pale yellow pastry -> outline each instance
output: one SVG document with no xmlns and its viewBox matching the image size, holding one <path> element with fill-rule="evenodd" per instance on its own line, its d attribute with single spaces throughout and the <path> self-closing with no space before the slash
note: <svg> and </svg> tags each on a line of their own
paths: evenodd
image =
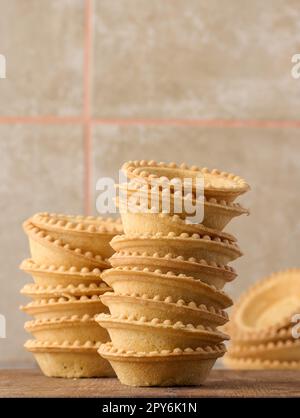
<svg viewBox="0 0 300 418">
<path fill-rule="evenodd" d="M 33 283 L 27 284 L 22 288 L 20 293 L 26 296 L 30 297 L 35 300 L 48 299 L 62 297 L 67 297 L 72 296 L 77 297 L 86 296 L 90 297 L 96 295 L 100 295 L 110 290 L 110 289 L 103 281 L 98 283 L 92 283 L 88 285 L 84 283 L 79 284 L 75 286 L 71 284 L 65 287 L 61 285 L 54 286 L 50 285 L 48 286 L 38 285 Z"/>
<path fill-rule="evenodd" d="M 177 215 L 173 215 L 171 216 L 165 213 L 133 213 L 128 211 L 126 212 L 121 212 L 125 235 L 146 234 L 150 234 L 155 235 L 157 232 L 167 236 L 169 232 L 173 232 L 177 235 L 184 233 L 188 233 L 189 235 L 198 234 L 203 235 L 208 235 L 213 239 L 217 237 L 221 240 L 226 240 L 230 242 L 236 241 L 236 239 L 233 235 L 206 227 L 202 224 L 187 223 Z"/>
<path fill-rule="evenodd" d="M 121 251 L 114 254 L 109 260 L 109 261 L 113 267 L 126 267 L 144 269 L 154 270 L 158 269 L 165 274 L 171 271 L 176 275 L 183 274 L 200 280 L 208 284 L 213 285 L 219 289 L 222 289 L 226 283 L 230 282 L 235 279 L 237 275 L 235 271 L 232 267 L 225 265 L 221 265 L 214 262 L 209 262 L 204 259 L 197 259 L 193 257 L 186 258 L 182 256 L 176 256 L 170 253 L 169 253 L 161 257 L 159 253 L 149 254 L 146 252 L 142 253 L 126 251 Z"/>
<path fill-rule="evenodd" d="M 182 181 L 184 179 L 193 179 L 195 183 L 196 177 L 203 179 L 204 183 L 204 192 L 207 197 L 212 197 L 218 199 L 223 199 L 229 202 L 233 201 L 240 195 L 248 191 L 250 188 L 246 181 L 239 177 L 233 174 L 225 172 L 221 172 L 217 169 L 211 170 L 194 166 L 189 167 L 184 163 L 179 166 L 173 162 L 168 164 L 163 162 L 157 163 L 154 161 L 131 161 L 127 162 L 122 166 L 122 170 L 128 179 L 134 179 L 144 184 L 154 184 L 161 185 L 173 179 L 178 179 Z M 194 184 L 191 192 L 195 192 Z"/>
<path fill-rule="evenodd" d="M 220 309 L 216 309 L 213 305 L 209 306 L 202 304 L 198 305 L 194 302 L 187 303 L 183 299 L 173 300 L 171 297 L 163 298 L 159 295 L 152 297 L 144 294 L 140 295 L 135 293 L 131 294 L 121 294 L 108 292 L 101 296 L 101 300 L 109 309 L 112 316 L 119 316 L 123 314 L 129 317 L 133 316 L 138 317 L 145 317 L 147 321 L 151 321 L 153 318 L 157 318 L 161 321 L 168 319 L 175 323 L 184 318 L 185 322 L 196 326 L 200 324 L 214 328 L 226 323 L 228 319 L 228 314 Z"/>
<path fill-rule="evenodd" d="M 236 242 L 227 240 L 222 240 L 218 237 L 212 237 L 208 235 L 203 236 L 196 234 L 191 235 L 184 233 L 177 235 L 171 231 L 167 236 L 160 233 L 153 235 L 143 234 L 145 235 L 122 235 L 116 236 L 111 240 L 111 245 L 115 251 L 128 251 L 142 253 L 146 252 L 152 255 L 158 252 L 164 255 L 170 253 L 176 256 L 193 257 L 200 259 L 204 259 L 210 262 L 215 262 L 218 264 L 227 264 L 241 256 L 242 254 Z"/>
<path fill-rule="evenodd" d="M 26 221 L 23 225 L 26 233 L 28 235 L 32 259 L 33 259 L 35 263 L 40 264 L 60 266 L 65 266 L 66 268 L 70 268 L 74 266 L 81 269 L 85 267 L 90 268 L 88 269 L 98 268 L 102 269 L 107 267 L 107 263 L 100 254 L 96 255 L 89 251 L 83 252 L 80 247 L 72 247 L 67 243 L 60 239 L 56 239 L 43 230 L 33 225 L 30 221 Z"/>
<path fill-rule="evenodd" d="M 232 369 L 245 370 L 295 370 L 300 371 L 300 361 L 288 361 L 270 360 L 266 360 L 247 358 L 233 358 L 226 355 L 223 359 L 225 366 Z"/>
<path fill-rule="evenodd" d="M 131 294 L 136 293 L 141 295 L 145 294 L 152 298 L 158 295 L 163 298 L 173 298 L 174 301 L 180 298 L 187 302 L 194 302 L 198 304 L 203 304 L 209 306 L 213 305 L 217 309 L 223 309 L 232 305 L 232 300 L 227 294 L 213 286 L 205 283 L 198 279 L 181 274 L 177 275 L 172 272 L 164 274 L 159 270 L 152 271 L 146 268 L 142 269 L 135 267 L 131 268 L 127 267 L 120 267 L 106 270 L 102 274 L 102 278 L 115 292 Z"/>
<path fill-rule="evenodd" d="M 151 321 L 147 321 L 146 317 L 139 317 L 132 315 L 128 317 L 124 314 L 118 316 L 114 316 L 106 314 L 99 314 L 94 318 L 102 327 L 106 328 L 113 344 L 117 349 L 134 350 L 138 351 L 171 350 L 178 347 L 183 349 L 187 347 L 195 348 L 220 343 L 229 337 L 228 336 L 210 327 L 205 327 L 202 325 L 195 326 L 191 324 L 184 324 L 180 321 L 174 322 L 168 319 L 162 321 L 155 317 Z"/>
<path fill-rule="evenodd" d="M 217 230 L 222 231 L 233 218 L 246 214 L 250 214 L 248 210 L 242 207 L 239 203 L 231 202 L 227 202 L 223 199 L 219 201 L 213 197 L 209 198 L 203 196 L 203 200 L 197 200 L 188 194 L 186 197 L 176 197 L 176 195 L 168 193 L 165 197 L 162 191 L 143 187 L 139 184 L 125 183 L 118 186 L 120 196 L 116 199 L 116 203 L 120 210 L 122 218 L 125 233 L 135 227 L 132 223 L 132 219 L 124 217 L 124 213 L 137 212 L 137 209 L 144 213 L 152 212 L 156 213 L 164 210 L 163 202 L 169 202 L 166 204 L 168 216 L 178 216 L 182 222 L 187 219 L 191 220 L 195 223 L 199 216 L 202 218 L 200 222 L 205 226 Z M 183 228 L 183 224 L 176 227 Z M 165 220 L 159 220 L 162 224 Z"/>
<path fill-rule="evenodd" d="M 42 371 L 46 376 L 53 377 L 71 378 L 94 377 L 113 377 L 115 374 L 108 361 L 105 360 L 98 355 L 97 350 L 101 344 L 101 342 L 94 343 L 91 341 L 86 341 L 83 345 L 78 341 L 72 342 L 64 341 L 64 343 L 30 340 L 25 343 L 25 348 L 33 354 Z"/>
<path fill-rule="evenodd" d="M 99 254 L 104 258 L 106 258 L 113 254 L 109 243 L 114 236 L 122 232 L 122 225 L 119 219 L 115 220 L 111 218 L 107 218 L 88 216 L 87 217 L 58 214 L 51 214 L 44 212 L 46 213 L 39 213 L 30 218 L 30 222 L 35 226 L 46 232 L 49 235 L 56 240 L 62 240 L 65 244 L 69 244 L 73 248 L 80 248 L 83 253 L 90 252 L 94 254 Z"/>
<path fill-rule="evenodd" d="M 71 296 L 62 296 L 58 298 L 53 297 L 49 299 L 34 300 L 26 305 L 20 307 L 21 310 L 39 320 L 50 319 L 65 316 L 81 315 L 81 316 L 86 314 L 92 316 L 101 312 L 107 312 L 107 308 L 101 301 L 99 296 L 95 295 L 89 297 L 84 295 L 79 297 Z"/>
<path fill-rule="evenodd" d="M 274 334 L 281 329 L 289 326 L 292 322 L 292 318 L 295 313 L 300 313 L 300 269 L 290 269 L 282 272 L 276 273 L 258 282 L 247 291 L 240 299 L 235 306 L 231 319 L 230 325 L 232 336 L 234 340 L 243 341 L 265 338 L 265 334 Z"/>
<path fill-rule="evenodd" d="M 98 268 L 91 268 L 85 267 L 79 268 L 72 266 L 68 268 L 64 265 L 56 266 L 52 264 L 47 265 L 45 264 L 37 264 L 31 259 L 25 259 L 21 264 L 20 269 L 31 275 L 35 283 L 42 286 L 60 286 L 67 287 L 68 285 L 72 285 L 76 286 L 83 283 L 87 285 L 94 283 L 98 283 L 102 281 L 101 276 L 101 270 Z M 103 265 L 103 268 L 109 268 L 110 264 L 106 261 Z"/>
<path fill-rule="evenodd" d="M 286 361 L 295 361 L 300 362 L 300 339 L 292 339 L 292 335 L 290 335 L 290 339 L 283 341 L 279 340 L 275 342 L 270 341 L 270 342 L 264 344 L 254 345 L 233 345 L 230 351 L 230 357 L 239 359 L 240 358 L 248 358 L 264 360 L 269 360 L 273 361 L 277 360 L 281 362 Z"/>
<path fill-rule="evenodd" d="M 48 319 L 39 319 L 32 321 L 27 321 L 24 326 L 25 330 L 33 335 L 38 341 L 47 341 L 60 343 L 67 339 L 69 341 L 79 340 L 82 345 L 86 340 L 107 342 L 109 339 L 107 332 L 104 328 L 98 326 L 94 319 L 94 317 L 86 314 L 82 316 L 74 315 L 69 317 L 65 316 Z"/>
<path fill-rule="evenodd" d="M 221 344 L 193 349 L 189 347 L 182 349 L 178 347 L 172 350 L 156 350 L 149 352 L 117 349 L 110 343 L 100 345 L 99 353 L 102 357 L 108 360 L 114 369 L 121 383 L 132 386 L 171 386 L 194 385 L 200 385 L 207 377 L 217 358 L 222 356 L 225 351 L 225 346 Z"/>
</svg>

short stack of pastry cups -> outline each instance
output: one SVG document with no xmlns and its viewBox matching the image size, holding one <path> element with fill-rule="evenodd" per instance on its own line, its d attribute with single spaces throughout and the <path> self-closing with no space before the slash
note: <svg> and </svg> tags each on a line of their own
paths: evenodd
<svg viewBox="0 0 300 418">
<path fill-rule="evenodd" d="M 231 368 L 240 369 L 279 369 L 300 370 L 300 330 L 299 326 L 300 310 L 300 269 L 290 269 L 285 271 L 279 272 L 259 281 L 244 293 L 237 303 L 226 328 L 231 337 L 231 341 L 228 352 L 224 358 L 225 365 Z"/>
<path fill-rule="evenodd" d="M 127 193 L 137 192 L 147 194 L 140 211 L 132 211 L 121 197 L 118 201 L 125 235 L 120 235 L 113 238 L 111 245 L 116 252 L 110 259 L 113 268 L 103 272 L 102 279 L 114 290 L 101 296 L 101 301 L 110 309 L 110 314 L 101 314 L 96 317 L 97 322 L 108 331 L 112 342 L 101 345 L 98 353 L 110 362 L 121 382 L 132 386 L 195 385 L 203 383 L 217 358 L 226 353 L 223 341 L 229 338 L 216 328 L 227 323 L 228 317 L 224 310 L 233 303 L 221 288 L 236 277 L 236 272 L 227 264 L 242 255 L 233 235 L 221 231 L 232 218 L 248 212 L 239 205 L 233 202 L 237 196 L 247 191 L 249 187 L 240 177 L 225 173 L 181 165 L 139 161 L 125 163 L 122 169 L 130 180 L 130 185 L 119 185 L 120 189 L 127 188 Z M 150 206 L 149 194 L 161 203 L 165 181 L 194 177 L 204 177 L 204 218 L 201 224 L 186 223 L 187 213 L 172 213 L 165 213 Z M 193 189 L 187 199 L 196 200 Z M 171 203 L 177 199 L 177 195 L 171 193 Z M 151 185 L 154 178 L 158 186 L 156 190 Z"/>
<path fill-rule="evenodd" d="M 23 226 L 29 240 L 31 255 L 31 259 L 24 260 L 20 268 L 33 277 L 34 282 L 24 286 L 20 293 L 32 298 L 32 302 L 20 308 L 35 319 L 25 323 L 25 329 L 34 336 L 34 340 L 27 341 L 25 345 L 28 351 L 33 353 L 43 373 L 48 376 L 65 377 L 77 377 L 110 376 L 114 375 L 112 368 L 106 360 L 99 361 L 97 350 L 101 343 L 108 341 L 109 337 L 106 330 L 98 326 L 94 319 L 95 314 L 108 311 L 99 298 L 110 288 L 100 279 L 102 270 L 111 267 L 107 260 L 113 254 L 109 242 L 114 236 L 122 231 L 122 227 L 119 221 L 108 219 L 89 217 L 39 213 L 24 222 Z"/>
</svg>

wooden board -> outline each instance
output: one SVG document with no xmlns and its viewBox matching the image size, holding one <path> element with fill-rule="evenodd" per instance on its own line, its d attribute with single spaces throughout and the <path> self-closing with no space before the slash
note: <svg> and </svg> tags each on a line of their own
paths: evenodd
<svg viewBox="0 0 300 418">
<path fill-rule="evenodd" d="M 205 384 L 201 387 L 155 388 L 134 388 L 121 385 L 117 379 L 70 379 L 48 378 L 44 376 L 37 370 L 0 370 L 0 397 L 96 397 L 210 397 L 275 397 L 300 396 L 300 372 L 284 371 L 244 371 L 214 370 Z"/>
</svg>

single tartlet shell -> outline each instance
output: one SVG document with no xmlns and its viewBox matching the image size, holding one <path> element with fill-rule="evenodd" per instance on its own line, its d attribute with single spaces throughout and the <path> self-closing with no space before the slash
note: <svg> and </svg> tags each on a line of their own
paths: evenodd
<svg viewBox="0 0 300 418">
<path fill-rule="evenodd" d="M 31 275 L 37 285 L 46 286 L 61 286 L 66 287 L 69 285 L 77 286 L 83 283 L 87 285 L 94 283 L 98 283 L 102 281 L 101 276 L 101 270 L 98 268 L 94 268 L 90 269 L 86 267 L 80 268 L 73 266 L 67 269 L 65 265 L 58 266 L 52 265 L 41 265 L 36 263 L 31 259 L 26 259 L 20 264 L 20 269 Z M 106 262 L 106 269 L 111 266 Z"/>
<path fill-rule="evenodd" d="M 300 362 L 300 340 L 289 339 L 285 341 L 270 342 L 265 344 L 244 346 L 233 344 L 228 351 L 228 355 L 232 358 L 249 358 L 254 359 L 258 358 L 261 360 L 270 360 L 272 361 L 277 360 L 281 362 L 284 361 L 295 361 Z"/>
<path fill-rule="evenodd" d="M 128 251 L 141 253 L 146 252 L 153 255 L 153 254 L 158 252 L 164 254 L 172 253 L 176 256 L 193 257 L 200 259 L 204 259 L 210 262 L 215 262 L 219 264 L 227 264 L 241 256 L 242 254 L 236 243 L 222 242 L 213 240 L 206 234 L 203 238 L 197 234 L 190 235 L 184 234 L 177 235 L 171 232 L 166 236 L 159 233 L 152 235 L 124 235 L 116 236 L 111 240 L 111 245 L 115 251 Z"/>
<path fill-rule="evenodd" d="M 46 286 L 38 285 L 33 283 L 27 284 L 22 288 L 20 293 L 24 295 L 38 300 L 43 299 L 57 298 L 63 296 L 67 297 L 72 296 L 78 297 L 83 296 L 87 296 L 100 295 L 110 290 L 110 288 L 104 283 L 102 282 L 97 284 L 93 283 L 87 285 L 83 283 L 76 286 L 72 285 L 69 285 L 65 287 L 61 285 L 55 286 Z"/>
<path fill-rule="evenodd" d="M 209 228 L 201 224 L 187 223 L 177 215 L 170 216 L 170 215 L 163 213 L 134 213 L 127 211 L 128 212 L 123 211 L 121 214 L 125 234 L 127 235 L 142 234 L 150 234 L 155 235 L 157 232 L 167 236 L 169 232 L 173 232 L 178 236 L 182 233 L 187 233 L 191 235 L 195 233 L 202 235 L 208 235 L 214 238 L 218 237 L 221 239 L 225 239 L 232 242 L 236 241 L 236 239 L 233 235 Z"/>
<path fill-rule="evenodd" d="M 49 377 L 74 378 L 108 377 L 114 377 L 115 374 L 108 361 L 98 356 L 97 350 L 101 343 L 99 342 L 94 345 L 91 341 L 87 341 L 83 344 L 74 343 L 65 341 L 61 344 L 55 342 L 53 343 L 30 340 L 25 343 L 26 349 L 33 354 L 39 366 L 44 374 Z"/>
<path fill-rule="evenodd" d="M 157 318 L 161 321 L 168 319 L 174 322 L 184 319 L 186 323 L 190 323 L 196 326 L 200 324 L 214 328 L 226 323 L 228 319 L 227 314 L 221 310 L 217 310 L 212 306 L 198 305 L 194 302 L 187 303 L 181 299 L 174 301 L 169 297 L 163 299 L 158 295 L 152 298 L 146 295 L 139 296 L 135 294 L 125 295 L 108 292 L 101 296 L 102 301 L 109 309 L 112 316 L 119 316 L 123 314 L 130 318 L 132 316 L 137 317 L 145 316 L 148 321 L 153 318 Z"/>
<path fill-rule="evenodd" d="M 122 165 L 122 170 L 129 179 L 135 179 L 145 184 L 150 183 L 154 181 L 163 183 L 166 178 L 170 180 L 175 178 L 184 179 L 195 179 L 199 177 L 204 179 L 204 192 L 206 196 L 213 197 L 220 199 L 224 199 L 227 201 L 233 201 L 240 195 L 248 191 L 250 188 L 246 181 L 239 177 L 233 174 L 225 172 L 221 172 L 216 169 L 211 170 L 194 166 L 190 167 L 183 163 L 179 167 L 174 163 L 157 163 L 154 161 L 129 161 Z"/>
<path fill-rule="evenodd" d="M 23 225 L 26 233 L 28 235 L 32 259 L 38 264 L 54 265 L 58 266 L 63 265 L 67 268 L 74 266 L 80 269 L 86 267 L 90 269 L 94 268 L 98 268 L 102 269 L 107 268 L 107 264 L 99 254 L 95 255 L 90 252 L 83 252 L 80 247 L 73 248 L 68 244 L 63 242 L 60 238 L 56 239 L 39 228 L 33 225 L 30 221 L 26 221 Z"/>
<path fill-rule="evenodd" d="M 200 201 L 200 202 L 193 198 L 192 201 L 195 208 L 203 204 L 203 220 L 200 222 L 205 226 L 215 230 L 222 231 L 230 221 L 234 218 L 245 214 L 249 215 L 249 211 L 241 206 L 239 203 L 227 202 L 224 200 L 218 201 L 214 198 L 206 198 L 204 195 L 204 202 Z M 163 199 L 162 192 L 154 193 L 153 189 L 148 189 L 144 191 L 138 187 L 133 189 L 132 186 L 125 183 L 118 186 L 121 194 L 127 193 L 116 199 L 116 203 L 120 208 L 121 216 L 123 211 L 128 211 L 128 204 L 133 203 L 135 207 L 138 203 L 146 203 L 146 208 L 151 210 L 152 198 L 154 201 L 157 208 L 159 201 L 161 205 Z M 177 215 L 183 221 L 192 215 L 185 210 L 185 207 L 182 203 L 182 211 L 179 213 L 175 212 L 175 207 L 176 198 L 171 193 L 170 198 L 170 206 L 168 211 L 170 215 Z M 128 200 L 127 205 L 124 200 L 124 199 Z M 135 193 L 135 198 L 132 197 L 135 192 L 138 196 Z M 125 218 L 122 223 L 126 223 Z"/>
<path fill-rule="evenodd" d="M 275 333 L 279 330 L 290 325 L 294 314 L 300 312 L 300 269 L 290 269 L 282 272 L 276 273 L 258 282 L 247 291 L 240 299 L 235 306 L 231 319 L 230 328 L 234 340 L 236 335 L 238 339 L 245 340 L 252 338 L 259 339 L 267 333 Z"/>
<path fill-rule="evenodd" d="M 46 320 L 27 321 L 24 326 L 25 330 L 33 335 L 38 341 L 46 341 L 62 343 L 65 340 L 72 341 L 79 341 L 81 345 L 88 340 L 96 342 L 98 341 L 105 342 L 109 340 L 107 332 L 104 328 L 99 327 L 93 318 L 89 315 L 85 315 L 81 317 L 75 315 L 71 317 L 66 317 L 54 318 Z"/>
<path fill-rule="evenodd" d="M 107 307 L 103 304 L 98 296 L 95 295 L 91 297 L 84 296 L 78 297 L 71 296 L 56 298 L 44 299 L 31 302 L 24 306 L 19 307 L 21 310 L 39 320 L 50 319 L 64 316 L 83 315 L 87 314 L 88 315 L 93 316 L 101 312 L 107 312 Z"/>
<path fill-rule="evenodd" d="M 122 232 L 122 225 L 120 220 L 115 221 L 110 218 L 105 219 L 105 218 L 89 216 L 88 217 L 57 214 L 39 213 L 30 218 L 30 222 L 34 225 L 45 231 L 55 239 L 60 239 L 72 247 L 77 247 L 81 248 L 83 252 L 91 252 L 95 254 L 101 254 L 105 259 L 113 254 L 109 243 L 113 236 Z"/>
<path fill-rule="evenodd" d="M 132 317 L 128 318 L 124 315 L 117 317 L 106 314 L 99 314 L 94 318 L 103 328 L 107 329 L 111 340 L 114 346 L 119 349 L 142 351 L 165 350 L 172 350 L 177 347 L 184 349 L 186 347 L 196 348 L 220 343 L 229 337 L 226 335 L 209 327 L 205 327 L 201 325 L 195 327 L 191 324 L 184 325 L 181 321 L 173 323 L 169 320 L 161 321 L 157 318 L 153 318 L 152 320 L 147 322 L 145 317 L 136 318 Z"/>
<path fill-rule="evenodd" d="M 177 275 L 182 274 L 196 278 L 208 284 L 216 286 L 218 289 L 222 289 L 226 283 L 230 282 L 235 279 L 237 275 L 235 271 L 232 267 L 210 263 L 205 260 L 198 260 L 193 257 L 185 258 L 182 256 L 175 256 L 171 253 L 161 257 L 158 252 L 153 255 L 146 253 L 132 253 L 128 251 L 122 251 L 113 255 L 109 260 L 113 267 L 131 267 L 148 268 L 151 270 L 159 269 L 162 273 L 166 273 L 170 271 Z"/>
<path fill-rule="evenodd" d="M 188 348 L 184 350 L 177 348 L 171 351 L 170 350 L 156 351 L 151 353 L 123 350 L 119 350 L 110 343 L 106 343 L 101 345 L 98 351 L 101 356 L 109 361 L 114 369 L 121 383 L 132 386 L 163 386 L 200 385 L 207 377 L 217 358 L 225 354 L 225 348 L 223 344 L 216 346 L 199 347 L 195 350 Z"/>
<path fill-rule="evenodd" d="M 115 292 L 125 294 L 131 294 L 136 293 L 141 295 L 145 294 L 151 297 L 159 295 L 163 298 L 171 297 L 178 301 L 178 296 L 187 302 L 194 302 L 198 304 L 211 305 L 219 309 L 223 309 L 232 305 L 232 299 L 222 291 L 214 287 L 192 277 L 181 275 L 177 275 L 171 272 L 164 274 L 158 270 L 154 271 L 147 271 L 147 269 L 142 269 L 125 267 L 123 268 L 115 268 L 107 270 L 102 273 L 102 278 Z"/>
<path fill-rule="evenodd" d="M 228 355 L 225 355 L 222 360 L 225 366 L 231 369 L 244 370 L 295 370 L 300 371 L 300 361 L 288 361 L 270 360 L 266 360 L 247 358 L 233 358 Z"/>
</svg>

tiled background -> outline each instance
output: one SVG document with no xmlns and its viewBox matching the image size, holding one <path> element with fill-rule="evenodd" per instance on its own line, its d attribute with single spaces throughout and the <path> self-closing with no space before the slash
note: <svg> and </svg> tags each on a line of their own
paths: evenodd
<svg viewBox="0 0 300 418">
<path fill-rule="evenodd" d="M 300 33 L 300 9 L 298 0 L 254 0 L 250 2 L 232 0 L 210 0 L 0 0 L 0 52 L 7 58 L 7 79 L 0 79 L 0 149 L 1 161 L 0 178 L 1 237 L 0 312 L 7 317 L 7 339 L 0 339 L 0 366 L 18 366 L 32 363 L 32 358 L 21 348 L 26 337 L 22 328 L 25 316 L 18 312 L 18 305 L 23 302 L 17 291 L 29 279 L 18 271 L 18 263 L 29 253 L 20 222 L 34 212 L 43 210 L 75 213 L 95 212 L 95 181 L 100 176 L 115 176 L 118 168 L 125 159 L 153 159 L 191 163 L 233 171 L 248 179 L 253 191 L 241 201 L 251 209 L 251 217 L 235 220 L 228 229 L 239 237 L 245 257 L 234 263 L 241 276 L 228 288 L 233 298 L 258 278 L 275 270 L 299 265 L 300 224 L 298 219 L 300 172 L 300 81 L 291 77 L 291 56 L 299 51 Z"/>
</svg>

